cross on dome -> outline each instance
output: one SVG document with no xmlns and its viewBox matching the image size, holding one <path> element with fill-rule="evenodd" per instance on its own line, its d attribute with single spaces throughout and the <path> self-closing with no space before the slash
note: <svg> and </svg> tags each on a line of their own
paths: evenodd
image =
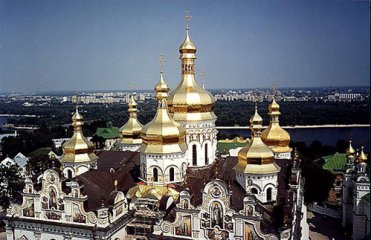
<svg viewBox="0 0 371 240">
<path fill-rule="evenodd" d="M 202 72 L 199 74 L 200 78 L 200 79 L 202 83 L 202 87 L 204 88 L 205 81 L 203 80 L 208 76 L 207 73 Z"/>
<path fill-rule="evenodd" d="M 193 19 L 191 18 L 193 17 L 189 15 L 189 11 L 190 10 L 186 9 L 186 15 L 182 18 L 185 20 L 186 24 L 186 30 L 190 29 L 189 28 L 189 20 Z"/>
<path fill-rule="evenodd" d="M 160 65 L 160 72 L 163 73 L 163 65 L 166 61 L 162 54 L 160 54 L 160 56 L 158 60 L 157 61 Z"/>
</svg>

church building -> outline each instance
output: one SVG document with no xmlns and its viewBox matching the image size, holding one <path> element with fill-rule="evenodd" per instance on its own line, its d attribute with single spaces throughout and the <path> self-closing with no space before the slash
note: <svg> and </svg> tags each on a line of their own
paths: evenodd
<svg viewBox="0 0 371 240">
<path fill-rule="evenodd" d="M 212 94 L 199 85 L 195 77 L 196 48 L 190 37 L 189 28 L 187 23 L 185 39 L 179 48 L 181 64 L 180 84 L 170 92 L 161 66 L 160 78 L 155 88 L 157 110 L 153 119 L 143 126 L 137 120 L 137 106 L 133 98 L 129 103 L 129 120 L 121 129 L 120 152 L 110 151 L 95 156 L 93 145 L 82 134 L 83 117 L 77 109 L 72 119 L 75 130 L 70 140 L 63 146 L 62 169 L 50 168 L 37 179 L 33 176 L 27 176 L 22 202 L 11 204 L 5 217 L 7 240 L 66 240 L 103 239 L 112 240 L 135 239 L 234 239 L 242 240 L 265 239 L 270 240 L 309 239 L 309 227 L 306 221 L 306 208 L 304 204 L 304 184 L 301 174 L 299 153 L 290 149 L 290 135 L 279 126 L 279 106 L 274 98 L 268 109 L 270 116 L 269 127 L 263 131 L 263 120 L 256 105 L 254 114 L 250 119 L 251 137 L 235 156 L 222 155 L 217 149 L 216 117 L 214 113 L 215 99 Z M 351 183 L 357 187 L 363 184 L 362 175 Z M 360 162 L 355 170 L 361 175 L 365 171 Z"/>
</svg>

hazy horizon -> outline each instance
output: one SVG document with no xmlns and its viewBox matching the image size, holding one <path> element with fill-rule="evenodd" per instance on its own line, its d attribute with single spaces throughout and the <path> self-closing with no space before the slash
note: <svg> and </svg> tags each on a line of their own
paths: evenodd
<svg viewBox="0 0 371 240">
<path fill-rule="evenodd" d="M 0 0 L 0 92 L 99 91 L 130 91 L 129 86 L 133 85 L 136 90 L 151 90 L 159 78 L 159 67 L 155 60 L 163 53 L 166 60 L 163 76 L 173 90 L 180 81 L 180 64 L 178 48 L 185 36 L 185 24 L 182 18 L 188 8 L 192 17 L 190 24 L 190 37 L 197 47 L 196 78 L 201 83 L 199 74 L 203 72 L 208 75 L 203 79 L 207 89 L 250 89 L 269 88 L 273 83 L 279 88 L 334 87 L 369 86 L 370 73 L 369 18 L 369 3 L 365 1 L 232 1 L 105 1 L 22 1 Z"/>
</svg>

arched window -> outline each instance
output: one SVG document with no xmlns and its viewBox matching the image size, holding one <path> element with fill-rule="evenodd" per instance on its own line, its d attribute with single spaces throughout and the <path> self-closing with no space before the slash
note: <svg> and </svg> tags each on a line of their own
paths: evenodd
<svg viewBox="0 0 371 240">
<path fill-rule="evenodd" d="M 251 188 L 251 193 L 254 194 L 258 194 L 258 190 L 255 188 Z"/>
<path fill-rule="evenodd" d="M 67 172 L 67 177 L 68 179 L 72 178 L 72 170 L 68 169 Z"/>
<path fill-rule="evenodd" d="M 208 145 L 206 142 L 205 147 L 205 165 L 208 165 L 209 164 L 208 151 Z"/>
<path fill-rule="evenodd" d="M 174 181 L 174 169 L 172 166 L 169 170 L 169 179 L 170 181 Z"/>
<path fill-rule="evenodd" d="M 268 188 L 267 191 L 267 200 L 268 202 L 272 201 L 272 188 Z"/>
<path fill-rule="evenodd" d="M 197 147 L 198 146 L 194 145 L 192 147 L 192 162 L 193 166 L 197 166 Z"/>
<path fill-rule="evenodd" d="M 153 181 L 156 182 L 158 181 L 158 169 L 157 168 L 153 168 Z"/>
</svg>

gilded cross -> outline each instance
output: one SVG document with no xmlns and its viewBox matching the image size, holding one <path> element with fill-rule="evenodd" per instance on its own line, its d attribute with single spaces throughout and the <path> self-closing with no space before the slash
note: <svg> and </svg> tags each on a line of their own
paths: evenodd
<svg viewBox="0 0 371 240">
<path fill-rule="evenodd" d="M 207 78 L 207 73 L 202 72 L 199 74 L 200 78 L 200 79 L 202 83 L 203 89 L 204 87 L 204 80 L 206 76 Z"/>
<path fill-rule="evenodd" d="M 189 27 L 189 20 L 193 19 L 191 18 L 193 17 L 189 15 L 189 11 L 190 10 L 186 9 L 186 15 L 182 18 L 185 20 L 186 24 L 186 28 L 188 31 Z"/>
<path fill-rule="evenodd" d="M 166 61 L 163 56 L 164 55 L 160 54 L 159 60 L 156 61 L 160 64 L 160 70 L 162 74 L 163 71 L 163 65 Z"/>
</svg>

